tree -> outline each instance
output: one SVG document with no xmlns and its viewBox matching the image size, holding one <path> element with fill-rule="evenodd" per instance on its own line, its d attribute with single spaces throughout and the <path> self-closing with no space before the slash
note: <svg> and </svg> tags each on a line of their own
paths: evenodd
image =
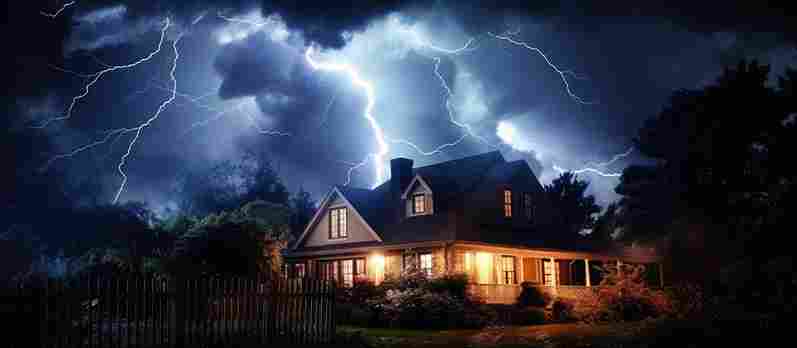
<svg viewBox="0 0 797 348">
<path fill-rule="evenodd" d="M 622 233 L 622 224 L 620 220 L 619 204 L 616 201 L 607 206 L 604 212 L 599 216 L 595 220 L 590 233 L 586 237 L 590 240 L 602 244 L 606 244 L 612 241 Z"/>
<path fill-rule="evenodd" d="M 587 181 L 578 180 L 577 175 L 570 172 L 563 173 L 550 184 L 545 186 L 544 189 L 552 208 L 552 215 L 551 219 L 554 231 L 562 231 L 562 235 L 567 240 L 575 239 L 582 230 L 592 227 L 594 220 L 593 214 L 599 213 L 601 209 L 595 202 L 594 196 L 585 194 L 589 184 Z"/>
<path fill-rule="evenodd" d="M 316 203 L 312 198 L 309 192 L 300 187 L 299 191 L 291 198 L 292 217 L 291 218 L 291 230 L 292 238 L 298 238 L 306 226 L 315 214 L 316 212 Z"/>
<path fill-rule="evenodd" d="M 797 174 L 791 165 L 797 134 L 793 121 L 797 106 L 794 90 L 797 73 L 789 69 L 776 85 L 768 83 L 769 68 L 756 62 L 742 62 L 734 68 L 727 68 L 715 82 L 701 89 L 676 91 L 661 112 L 647 121 L 639 131 L 634 143 L 640 153 L 657 161 L 651 166 L 630 166 L 624 172 L 616 191 L 624 197 L 620 201 L 625 240 L 650 240 L 664 242 L 678 272 L 702 278 L 733 262 L 748 258 L 766 258 L 788 252 L 785 236 L 780 231 L 791 228 L 787 211 L 794 203 Z M 701 269 L 686 261 L 701 258 Z"/>
<path fill-rule="evenodd" d="M 281 265 L 281 250 L 285 247 L 289 231 L 290 209 L 285 206 L 263 201 L 250 202 L 237 210 L 225 211 L 215 214 L 210 214 L 202 219 L 185 235 L 178 240 L 175 250 L 175 257 L 169 265 L 170 272 L 178 274 L 223 274 L 248 275 L 279 272 Z"/>
</svg>

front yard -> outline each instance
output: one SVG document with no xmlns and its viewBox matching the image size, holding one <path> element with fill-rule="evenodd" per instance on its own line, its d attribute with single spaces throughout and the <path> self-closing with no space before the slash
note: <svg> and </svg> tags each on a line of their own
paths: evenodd
<svg viewBox="0 0 797 348">
<path fill-rule="evenodd" d="M 593 325 L 576 323 L 494 327 L 477 330 L 453 330 L 435 331 L 346 327 L 339 327 L 338 332 L 344 337 L 361 336 L 365 346 L 374 347 L 542 347 L 645 347 L 655 344 L 655 337 L 662 327 L 670 324 L 660 321 L 649 320 L 640 322 Z"/>
</svg>

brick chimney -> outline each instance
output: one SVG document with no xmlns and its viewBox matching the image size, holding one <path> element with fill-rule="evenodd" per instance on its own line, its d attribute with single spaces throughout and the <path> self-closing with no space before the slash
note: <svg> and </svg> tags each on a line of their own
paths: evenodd
<svg viewBox="0 0 797 348">
<path fill-rule="evenodd" d="M 390 163 L 391 174 L 390 183 L 391 193 L 399 197 L 409 184 L 413 177 L 412 172 L 413 164 L 413 160 L 399 157 L 391 160 Z"/>
<path fill-rule="evenodd" d="M 413 177 L 413 161 L 410 159 L 398 157 L 400 158 L 395 158 L 390 161 L 391 176 L 390 179 L 390 195 L 392 203 L 398 206 L 397 213 L 399 219 L 403 218 L 404 208 L 401 199 L 401 195 L 410 183 Z"/>
</svg>

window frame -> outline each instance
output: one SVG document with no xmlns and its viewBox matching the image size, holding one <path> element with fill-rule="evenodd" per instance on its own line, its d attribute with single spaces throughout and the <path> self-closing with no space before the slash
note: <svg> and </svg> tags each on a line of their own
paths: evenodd
<svg viewBox="0 0 797 348">
<path fill-rule="evenodd" d="M 337 240 L 344 239 L 348 238 L 348 218 L 347 207 L 343 206 L 341 207 L 335 207 L 329 209 L 329 229 L 328 238 L 331 240 Z M 333 216 L 334 218 L 334 224 L 333 221 Z"/>
<path fill-rule="evenodd" d="M 426 194 L 424 193 L 416 193 L 412 195 L 412 211 L 413 215 L 422 215 L 427 214 L 428 211 L 426 201 Z M 420 211 L 417 210 L 418 206 L 418 203 L 420 203 L 422 210 Z M 420 199 L 421 200 L 417 201 L 419 197 Z"/>
<path fill-rule="evenodd" d="M 424 252 L 418 254 L 418 268 L 420 272 L 424 273 L 427 277 L 431 277 L 433 274 L 433 256 L 431 252 Z M 428 267 L 424 267 L 424 258 L 428 256 Z"/>
<path fill-rule="evenodd" d="M 503 284 L 517 284 L 517 258 L 512 255 L 501 255 L 501 262 L 502 278 Z M 511 260 L 511 270 L 507 270 L 507 260 Z"/>
<path fill-rule="evenodd" d="M 502 196 L 503 216 L 505 218 L 513 218 L 513 196 L 511 188 L 505 188 L 501 191 L 503 192 Z"/>
</svg>

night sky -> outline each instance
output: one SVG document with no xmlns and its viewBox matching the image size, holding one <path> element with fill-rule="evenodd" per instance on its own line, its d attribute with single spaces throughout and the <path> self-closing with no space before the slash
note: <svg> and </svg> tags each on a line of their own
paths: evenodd
<svg viewBox="0 0 797 348">
<path fill-rule="evenodd" d="M 332 185 L 345 183 L 351 166 L 367 161 L 352 172 L 351 185 L 369 187 L 376 183 L 374 154 L 380 150 L 373 128 L 363 114 L 368 105 L 367 93 L 345 73 L 316 70 L 304 56 L 310 46 L 316 62 L 347 64 L 373 87 L 373 118 L 384 133 L 389 150 L 384 160 L 402 155 L 424 165 L 498 149 L 509 159 L 526 159 L 545 185 L 559 173 L 553 168 L 580 169 L 590 165 L 606 173 L 620 173 L 625 166 L 646 161 L 633 151 L 607 166 L 594 165 L 627 152 L 642 121 L 655 115 L 676 88 L 697 88 L 715 79 L 726 65 L 733 65 L 743 58 L 755 58 L 772 66 L 773 75 L 797 64 L 797 29 L 784 10 L 745 7 L 729 0 L 721 6 L 694 1 L 583 1 L 494 1 L 488 7 L 475 1 L 380 1 L 74 1 L 51 0 L 7 2 L 3 75 L 5 112 L 16 127 L 39 127 L 55 146 L 52 154 L 30 154 L 49 170 L 62 170 L 72 177 L 100 181 L 108 202 L 113 201 L 124 179 L 118 169 L 121 160 L 128 179 L 118 201 L 142 200 L 159 209 L 170 205 L 170 186 L 181 171 L 204 168 L 222 160 L 238 158 L 247 148 L 267 151 L 290 190 L 302 187 L 319 197 Z M 579 176 L 591 182 L 591 191 L 603 206 L 618 197 L 613 191 L 618 179 L 587 172 Z M 553 66 L 539 53 L 492 36 L 500 35 L 541 50 Z M 405 143 L 410 141 L 425 153 L 459 140 L 435 154 L 424 154 Z M 129 130 L 151 120 L 140 132 Z"/>
</svg>

